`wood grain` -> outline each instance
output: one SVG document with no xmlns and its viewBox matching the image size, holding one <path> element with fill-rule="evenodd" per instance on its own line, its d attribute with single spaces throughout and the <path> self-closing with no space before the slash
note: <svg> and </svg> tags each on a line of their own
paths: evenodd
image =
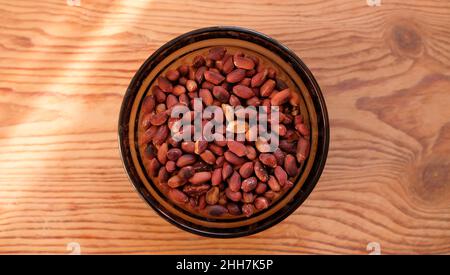
<svg viewBox="0 0 450 275">
<path fill-rule="evenodd" d="M 81 0 L 81 7 L 68 6 L 65 0 L 0 0 L 0 253 L 68 253 L 67 243 L 79 242 L 82 254 L 95 253 L 311 253 L 368 254 L 366 247 L 369 242 L 379 242 L 382 254 L 450 253 L 450 59 L 450 2 L 437 0 L 419 1 L 382 0 L 380 7 L 369 7 L 365 0 L 246 1 L 104 0 Z M 148 56 L 165 42 L 187 31 L 211 25 L 235 25 L 252 28 L 272 36 L 294 50 L 312 70 L 323 90 L 331 122 L 331 144 L 326 168 L 318 185 L 304 205 L 279 225 L 256 235 L 239 239 L 219 240 L 200 237 L 179 230 L 162 219 L 144 203 L 130 185 L 122 167 L 117 144 L 117 120 L 122 97 L 134 73 Z"/>
</svg>

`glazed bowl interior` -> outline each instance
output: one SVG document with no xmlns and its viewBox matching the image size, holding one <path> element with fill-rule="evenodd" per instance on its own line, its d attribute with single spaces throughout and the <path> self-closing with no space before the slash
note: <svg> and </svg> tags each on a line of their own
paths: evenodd
<svg viewBox="0 0 450 275">
<path fill-rule="evenodd" d="M 122 158 L 128 175 L 133 185 L 146 202 L 162 216 L 175 225 L 190 232 L 211 237 L 237 237 L 255 233 L 274 225 L 282 220 L 295 210 L 305 200 L 316 184 L 324 167 L 328 151 L 329 135 L 329 128 L 326 107 L 320 89 L 309 70 L 294 53 L 276 41 L 262 34 L 246 29 L 231 27 L 213 27 L 198 30 L 185 34 L 167 43 L 145 61 L 134 77 L 125 95 L 119 119 L 119 141 Z M 244 216 L 221 218 L 205 217 L 192 213 L 170 201 L 159 189 L 154 183 L 146 171 L 138 140 L 139 130 L 140 110 L 143 99 L 150 93 L 156 79 L 170 68 L 176 67 L 181 64 L 187 64 L 191 62 L 194 56 L 206 52 L 210 47 L 222 46 L 228 49 L 241 50 L 270 61 L 279 71 L 283 71 L 288 86 L 297 88 L 301 95 L 301 113 L 311 130 L 310 140 L 311 144 L 310 154 L 301 167 L 300 174 L 296 177 L 294 187 L 283 195 L 272 205 L 268 209 L 258 212 L 250 218 Z"/>
</svg>

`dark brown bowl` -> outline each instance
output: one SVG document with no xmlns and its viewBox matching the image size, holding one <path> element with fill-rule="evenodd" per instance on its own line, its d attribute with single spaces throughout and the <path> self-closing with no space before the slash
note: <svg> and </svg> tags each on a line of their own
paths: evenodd
<svg viewBox="0 0 450 275">
<path fill-rule="evenodd" d="M 180 36 L 165 44 L 149 57 L 134 76 L 126 92 L 121 108 L 119 119 L 119 144 L 122 158 L 127 174 L 137 191 L 150 206 L 160 215 L 173 224 L 187 231 L 204 236 L 224 238 L 244 236 L 256 233 L 268 228 L 280 222 L 299 207 L 308 196 L 317 183 L 325 165 L 329 143 L 329 128 L 327 111 L 321 91 L 314 77 L 304 63 L 289 49 L 273 39 L 260 33 L 247 29 L 235 27 L 210 27 L 189 32 Z M 259 212 L 249 218 L 243 217 L 229 218 L 225 219 L 202 217 L 188 211 L 170 202 L 155 185 L 147 174 L 143 164 L 137 140 L 139 113 L 142 102 L 156 78 L 169 67 L 184 57 L 206 48 L 219 45 L 229 47 L 238 47 L 265 57 L 270 60 L 286 73 L 291 84 L 296 86 L 301 93 L 302 99 L 306 108 L 302 113 L 309 124 L 311 131 L 311 148 L 310 153 L 295 181 L 294 187 L 286 193 L 267 209 Z"/>
</svg>

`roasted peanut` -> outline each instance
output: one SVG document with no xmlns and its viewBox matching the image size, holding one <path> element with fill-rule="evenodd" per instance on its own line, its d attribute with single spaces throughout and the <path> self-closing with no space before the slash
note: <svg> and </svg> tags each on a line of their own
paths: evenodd
<svg viewBox="0 0 450 275">
<path fill-rule="evenodd" d="M 245 145 L 239 142 L 235 141 L 228 141 L 227 143 L 228 149 L 236 155 L 236 156 L 241 157 L 245 156 L 247 153 L 247 149 Z"/>
<path fill-rule="evenodd" d="M 259 160 L 265 165 L 269 167 L 275 168 L 277 165 L 277 161 L 274 155 L 266 153 L 263 153 L 259 155 Z"/>
<path fill-rule="evenodd" d="M 203 66 L 199 68 L 195 71 L 194 78 L 194 80 L 198 83 L 202 83 L 204 79 L 204 74 L 207 70 L 207 67 L 205 66 Z"/>
<path fill-rule="evenodd" d="M 244 192 L 242 195 L 242 202 L 247 203 L 253 203 L 253 202 L 255 198 L 255 197 L 254 193 L 250 192 Z"/>
<path fill-rule="evenodd" d="M 260 161 L 255 161 L 254 165 L 254 169 L 256 177 L 261 181 L 264 182 L 268 181 L 269 178 L 268 175 L 267 171 L 263 166 Z"/>
<path fill-rule="evenodd" d="M 156 132 L 154 137 L 153 139 L 153 143 L 156 145 L 161 145 L 167 138 L 169 134 L 169 130 L 167 125 L 161 125 Z"/>
<path fill-rule="evenodd" d="M 211 71 L 205 71 L 204 76 L 206 80 L 214 84 L 214 85 L 218 85 L 224 81 L 225 77 L 221 75 L 222 74 L 209 70 Z"/>
<path fill-rule="evenodd" d="M 192 164 L 195 163 L 196 159 L 197 158 L 193 155 L 189 154 L 184 154 L 186 155 L 183 155 L 178 159 L 176 163 L 178 167 L 184 167 Z"/>
<path fill-rule="evenodd" d="M 247 147 L 246 145 L 247 151 L 247 155 L 246 155 L 249 160 L 253 160 L 256 159 L 257 155 L 257 153 L 254 147 L 248 145 Z"/>
<path fill-rule="evenodd" d="M 168 173 L 172 173 L 173 172 L 177 169 L 176 164 L 174 161 L 167 161 L 165 167 Z"/>
<path fill-rule="evenodd" d="M 158 160 L 161 164 L 165 165 L 167 161 L 168 145 L 167 143 L 164 143 L 159 147 L 157 155 Z"/>
<path fill-rule="evenodd" d="M 276 85 L 275 81 L 271 79 L 269 79 L 261 86 L 260 91 L 260 95 L 263 97 L 268 97 L 273 91 Z"/>
<path fill-rule="evenodd" d="M 192 65 L 194 68 L 198 68 L 205 65 L 206 63 L 206 61 L 204 57 L 200 55 L 196 56 L 195 56 L 193 60 Z"/>
<path fill-rule="evenodd" d="M 142 105 L 142 113 L 144 114 L 151 113 L 154 109 L 156 105 L 156 102 L 154 96 L 151 95 L 144 98 Z"/>
<path fill-rule="evenodd" d="M 248 99 L 254 96 L 255 96 L 255 94 L 253 90 L 248 87 L 244 85 L 237 85 L 233 87 L 233 93 L 237 96 L 244 99 Z"/>
<path fill-rule="evenodd" d="M 214 47 L 209 50 L 208 57 L 212 60 L 216 61 L 221 60 L 224 56 L 226 52 L 226 49 L 222 47 Z"/>
<path fill-rule="evenodd" d="M 254 202 L 254 205 L 257 210 L 260 210 L 268 208 L 269 204 L 268 200 L 264 197 L 257 197 Z"/>
<path fill-rule="evenodd" d="M 199 140 L 194 143 L 194 153 L 199 155 L 203 153 L 208 147 L 208 142 L 203 140 Z"/>
<path fill-rule="evenodd" d="M 229 74 L 234 68 L 234 65 L 233 58 L 230 54 L 228 57 L 224 57 L 223 67 L 222 70 L 225 74 Z"/>
<path fill-rule="evenodd" d="M 181 191 L 177 189 L 170 189 L 168 193 L 169 197 L 174 201 L 180 203 L 184 203 L 188 202 L 189 198 L 186 195 L 186 194 Z"/>
<path fill-rule="evenodd" d="M 207 164 L 211 164 L 211 165 L 215 163 L 216 159 L 216 158 L 212 152 L 208 150 L 205 150 L 204 152 L 200 154 L 201 159 L 207 163 Z"/>
<path fill-rule="evenodd" d="M 166 74 L 167 79 L 171 81 L 177 81 L 180 76 L 180 74 L 178 70 L 169 70 Z"/>
<path fill-rule="evenodd" d="M 195 151 L 195 143 L 191 141 L 183 141 L 181 144 L 181 148 L 184 152 L 189 153 L 194 153 Z"/>
<path fill-rule="evenodd" d="M 281 188 L 279 183 L 277 179 L 273 176 L 271 176 L 273 175 L 269 176 L 269 181 L 268 179 L 267 184 L 270 188 L 272 190 L 276 192 L 280 191 Z"/>
<path fill-rule="evenodd" d="M 160 165 L 159 161 L 155 158 L 150 161 L 147 171 L 148 169 L 148 173 L 155 178 L 159 170 L 160 166 Z"/>
<path fill-rule="evenodd" d="M 270 190 L 264 193 L 264 197 L 271 201 L 275 201 L 280 195 L 280 192 L 276 192 L 272 190 Z"/>
<path fill-rule="evenodd" d="M 202 183 L 204 184 L 190 184 L 184 185 L 183 190 L 184 193 L 190 196 L 199 196 L 204 194 L 210 189 L 210 185 L 208 184 Z"/>
<path fill-rule="evenodd" d="M 209 144 L 208 148 L 209 148 L 210 151 L 214 153 L 214 154 L 218 156 L 222 156 L 224 153 L 223 148 L 215 144 Z"/>
<path fill-rule="evenodd" d="M 296 154 L 296 159 L 297 157 L 298 162 L 302 162 L 306 160 L 306 158 L 309 153 L 309 141 L 303 138 L 301 138 L 298 142 Z"/>
<path fill-rule="evenodd" d="M 185 166 L 179 170 L 178 175 L 179 176 L 184 179 L 186 179 L 186 180 L 190 178 L 194 175 L 195 171 L 193 166 Z"/>
<path fill-rule="evenodd" d="M 152 90 L 153 96 L 155 97 L 155 101 L 158 103 L 162 103 L 166 101 L 166 95 L 158 86 L 154 86 L 154 88 Z"/>
<path fill-rule="evenodd" d="M 177 148 L 172 148 L 167 151 L 167 158 L 172 161 L 175 161 L 183 154 L 181 150 Z"/>
<path fill-rule="evenodd" d="M 185 87 L 180 85 L 176 85 L 173 89 L 172 93 L 174 94 L 172 95 L 179 96 L 186 93 L 186 89 Z"/>
<path fill-rule="evenodd" d="M 280 148 L 278 148 L 274 151 L 273 155 L 274 155 L 276 159 L 277 165 L 281 165 L 281 167 L 284 163 L 286 155 Z"/>
<path fill-rule="evenodd" d="M 222 168 L 222 179 L 225 180 L 230 176 L 231 176 L 233 172 L 233 168 L 232 167 L 229 163 L 225 161 Z"/>
<path fill-rule="evenodd" d="M 239 174 L 245 179 L 249 177 L 253 174 L 254 170 L 253 169 L 253 162 L 246 162 L 241 166 L 239 170 Z"/>
<path fill-rule="evenodd" d="M 152 124 L 151 123 L 151 117 L 155 114 L 151 113 L 148 113 L 144 115 L 143 116 L 141 120 L 141 127 L 145 130 L 149 128 Z"/>
<path fill-rule="evenodd" d="M 190 93 L 195 92 L 198 88 L 198 87 L 197 83 L 193 80 L 187 80 L 186 84 L 186 88 Z"/>
<path fill-rule="evenodd" d="M 256 187 L 255 189 L 255 193 L 258 194 L 264 194 L 266 192 L 267 188 L 267 184 L 263 183 L 264 182 L 259 182 Z"/>
<path fill-rule="evenodd" d="M 283 104 L 290 100 L 291 92 L 288 88 L 277 93 L 272 97 L 271 101 L 271 105 L 274 106 L 278 106 Z"/>
<path fill-rule="evenodd" d="M 309 128 L 303 123 L 299 124 L 296 124 L 295 127 L 298 132 L 303 136 L 305 136 L 303 137 L 309 136 L 310 132 Z"/>
<path fill-rule="evenodd" d="M 178 68 L 179 73 L 180 71 L 180 75 L 185 76 L 188 74 L 189 70 L 189 66 L 187 65 L 181 65 Z"/>
<path fill-rule="evenodd" d="M 249 217 L 253 215 L 254 213 L 254 209 L 255 211 L 253 204 L 244 204 L 242 207 L 242 213 L 247 217 Z"/>
<path fill-rule="evenodd" d="M 242 69 L 235 69 L 226 76 L 226 81 L 230 83 L 237 83 L 241 81 L 245 78 L 246 74 L 246 71 Z"/>
<path fill-rule="evenodd" d="M 238 156 L 230 151 L 228 151 L 224 153 L 225 160 L 226 159 L 230 164 L 237 165 L 242 165 L 245 161 L 246 160 Z"/>
<path fill-rule="evenodd" d="M 249 192 L 255 189 L 257 184 L 258 183 L 256 178 L 255 177 L 251 177 L 246 179 L 242 182 L 241 189 L 245 192 Z"/>
<path fill-rule="evenodd" d="M 266 70 L 264 70 L 254 75 L 251 80 L 251 87 L 258 87 L 262 85 L 265 81 L 267 76 L 268 71 Z"/>
<path fill-rule="evenodd" d="M 242 198 L 242 193 L 239 191 L 233 192 L 230 188 L 226 188 L 228 189 L 225 189 L 225 193 L 227 197 L 228 198 L 232 201 L 237 202 L 241 200 Z"/>
<path fill-rule="evenodd" d="M 167 78 L 163 77 L 159 77 L 158 80 L 158 85 L 161 90 L 166 93 L 171 93 L 173 89 L 173 87 L 171 83 Z"/>
<path fill-rule="evenodd" d="M 217 204 L 217 203 L 219 200 L 219 192 L 220 192 L 218 187 L 212 187 L 206 194 L 205 200 L 206 198 L 206 203 L 212 205 Z"/>
<path fill-rule="evenodd" d="M 211 92 L 207 89 L 200 89 L 199 94 L 199 96 L 202 100 L 205 105 L 208 106 L 212 105 L 213 101 L 213 98 Z"/>
<path fill-rule="evenodd" d="M 230 95 L 230 97 L 229 101 L 230 105 L 235 107 L 241 105 L 241 103 L 239 99 L 239 98 L 234 95 Z"/>
<path fill-rule="evenodd" d="M 230 95 L 226 89 L 221 86 L 214 86 L 213 89 L 213 93 L 214 97 L 222 103 L 225 103 L 229 101 Z"/>
<path fill-rule="evenodd" d="M 249 58 L 241 56 L 234 56 L 234 65 L 239 68 L 247 70 L 250 70 L 254 68 L 255 64 L 253 60 Z"/>
<path fill-rule="evenodd" d="M 204 183 L 210 181 L 212 174 L 211 176 L 211 172 L 196 172 L 189 180 L 189 182 L 193 184 L 199 184 Z"/>
<path fill-rule="evenodd" d="M 287 173 L 290 177 L 294 177 L 298 172 L 298 170 L 295 157 L 289 153 L 284 160 L 284 168 Z"/>
<path fill-rule="evenodd" d="M 152 144 L 148 144 L 146 148 L 145 147 L 144 155 L 146 158 L 150 160 L 156 157 L 157 153 L 157 151 L 154 145 Z"/>
<path fill-rule="evenodd" d="M 228 210 L 228 212 L 232 215 L 241 215 L 241 210 L 237 204 L 235 203 L 229 202 L 231 203 L 227 203 L 226 206 Z"/>
<path fill-rule="evenodd" d="M 166 104 L 167 108 L 170 108 L 178 104 L 179 102 L 178 98 L 174 95 L 173 94 L 169 94 L 166 99 Z"/>
<path fill-rule="evenodd" d="M 170 176 L 169 171 L 166 170 L 166 167 L 162 167 L 159 169 L 158 176 L 158 180 L 160 184 L 163 184 L 168 182 L 169 176 Z"/>
<path fill-rule="evenodd" d="M 221 184 L 222 180 L 222 168 L 216 168 L 213 172 L 211 179 L 211 182 L 213 186 L 217 186 Z"/>
<path fill-rule="evenodd" d="M 185 184 L 186 183 L 186 179 L 184 179 L 177 175 L 174 175 L 168 179 L 168 185 L 172 188 L 176 188 L 181 186 Z"/>
<path fill-rule="evenodd" d="M 287 174 L 281 166 L 277 166 L 276 168 L 275 166 L 274 172 L 275 176 L 278 181 L 278 182 L 282 187 L 285 184 L 288 178 Z"/>
<path fill-rule="evenodd" d="M 241 186 L 241 178 L 238 172 L 234 171 L 230 178 L 228 182 L 228 185 L 231 190 L 232 191 L 236 192 L 240 190 Z"/>
<path fill-rule="evenodd" d="M 217 205 L 212 205 L 208 206 L 205 208 L 207 213 L 212 216 L 221 216 L 228 212 L 227 208 L 221 205 L 219 205 L 215 204 Z"/>
<path fill-rule="evenodd" d="M 216 160 L 216 167 L 221 167 L 219 168 L 223 167 L 224 161 L 225 163 L 225 158 L 223 156 L 219 156 Z"/>
</svg>

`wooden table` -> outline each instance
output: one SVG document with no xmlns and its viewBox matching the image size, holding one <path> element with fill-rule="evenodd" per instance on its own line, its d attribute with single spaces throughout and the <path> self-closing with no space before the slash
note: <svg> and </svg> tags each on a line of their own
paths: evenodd
<svg viewBox="0 0 450 275">
<path fill-rule="evenodd" d="M 178 253 L 317 253 L 368 254 L 373 247 L 380 247 L 382 254 L 450 253 L 450 2 L 438 0 L 421 1 L 382 0 L 378 7 L 375 0 L 265 1 L 82 0 L 79 7 L 76 0 L 70 5 L 64 0 L 0 0 L 0 253 Z M 167 41 L 189 30 L 212 25 L 236 25 L 251 28 L 270 35 L 294 50 L 312 70 L 322 88 L 328 107 L 331 124 L 331 144 L 326 168 L 316 188 L 302 207 L 276 227 L 250 237 L 223 240 L 204 238 L 181 231 L 161 218 L 142 201 L 129 183 L 120 159 L 117 142 L 117 120 L 122 97 L 134 73 L 150 54 Z"/>
</svg>

